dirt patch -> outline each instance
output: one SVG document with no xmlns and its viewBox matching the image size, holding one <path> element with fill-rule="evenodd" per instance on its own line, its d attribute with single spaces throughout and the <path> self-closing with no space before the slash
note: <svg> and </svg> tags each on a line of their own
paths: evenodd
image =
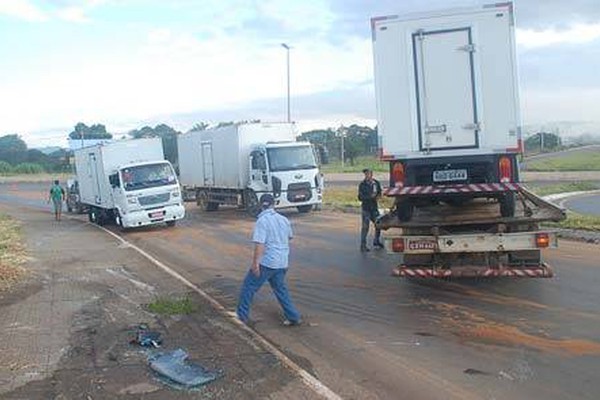
<svg viewBox="0 0 600 400">
<path fill-rule="evenodd" d="M 21 234 L 20 226 L 17 221 L 3 214 L 0 214 L 0 293 L 12 287 L 25 276 L 25 270 L 21 267 L 26 260 L 26 253 Z"/>
</svg>

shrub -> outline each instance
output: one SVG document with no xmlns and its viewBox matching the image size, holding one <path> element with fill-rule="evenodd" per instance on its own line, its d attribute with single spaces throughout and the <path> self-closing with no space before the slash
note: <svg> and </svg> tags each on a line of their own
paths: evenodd
<svg viewBox="0 0 600 400">
<path fill-rule="evenodd" d="M 8 162 L 0 160 L 0 174 L 7 174 L 11 173 L 13 169 L 12 168 L 10 164 Z"/>
<path fill-rule="evenodd" d="M 37 174 L 45 172 L 44 168 L 41 165 L 32 163 L 23 163 L 16 165 L 13 170 L 14 173 L 21 174 Z"/>
</svg>

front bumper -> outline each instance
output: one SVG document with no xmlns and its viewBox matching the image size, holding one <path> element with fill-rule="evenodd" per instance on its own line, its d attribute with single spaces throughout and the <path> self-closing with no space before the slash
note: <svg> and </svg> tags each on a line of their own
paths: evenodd
<svg viewBox="0 0 600 400">
<path fill-rule="evenodd" d="M 150 210 L 140 210 L 129 212 L 121 216 L 123 227 L 127 228 L 134 227 L 139 227 L 183 219 L 185 215 L 185 209 L 183 205 L 179 204 L 175 205 L 170 205 Z"/>
</svg>

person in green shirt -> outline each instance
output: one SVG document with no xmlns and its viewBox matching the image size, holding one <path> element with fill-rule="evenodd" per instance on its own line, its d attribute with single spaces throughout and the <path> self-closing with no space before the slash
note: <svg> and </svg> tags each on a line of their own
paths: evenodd
<svg viewBox="0 0 600 400">
<path fill-rule="evenodd" d="M 50 189 L 49 193 L 48 202 L 52 201 L 54 208 L 55 218 L 56 222 L 61 220 L 62 204 L 65 199 L 65 191 L 60 185 L 58 180 L 55 180 L 54 183 Z"/>
</svg>

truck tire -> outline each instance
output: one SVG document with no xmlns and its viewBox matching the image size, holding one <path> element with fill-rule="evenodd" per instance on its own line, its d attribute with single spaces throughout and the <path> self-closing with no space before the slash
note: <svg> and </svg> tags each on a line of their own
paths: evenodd
<svg viewBox="0 0 600 400">
<path fill-rule="evenodd" d="M 409 221 L 412 217 L 414 212 L 414 207 L 413 203 L 407 200 L 401 200 L 396 202 L 396 212 L 399 220 L 405 222 Z"/>
<path fill-rule="evenodd" d="M 297 208 L 300 213 L 307 213 L 311 211 L 313 207 L 312 205 L 301 205 L 303 206 L 298 206 Z"/>
<path fill-rule="evenodd" d="M 254 218 L 259 214 L 260 209 L 258 201 L 258 197 L 254 191 L 249 189 L 244 192 L 244 202 L 246 213 L 250 216 Z"/>
<path fill-rule="evenodd" d="M 515 194 L 511 192 L 509 192 L 503 196 L 499 199 L 500 207 L 500 212 L 501 216 L 507 218 L 514 217 L 516 205 Z"/>
<path fill-rule="evenodd" d="M 176 225 L 176 221 L 174 220 L 170 220 L 172 221 L 166 221 L 167 228 L 168 227 L 174 227 Z"/>
<path fill-rule="evenodd" d="M 94 207 L 90 207 L 88 213 L 88 219 L 90 223 L 98 224 L 98 217 L 99 219 L 98 210 Z"/>
<path fill-rule="evenodd" d="M 67 211 L 68 213 L 72 213 L 73 211 L 73 209 L 69 203 L 67 201 Z"/>
</svg>

